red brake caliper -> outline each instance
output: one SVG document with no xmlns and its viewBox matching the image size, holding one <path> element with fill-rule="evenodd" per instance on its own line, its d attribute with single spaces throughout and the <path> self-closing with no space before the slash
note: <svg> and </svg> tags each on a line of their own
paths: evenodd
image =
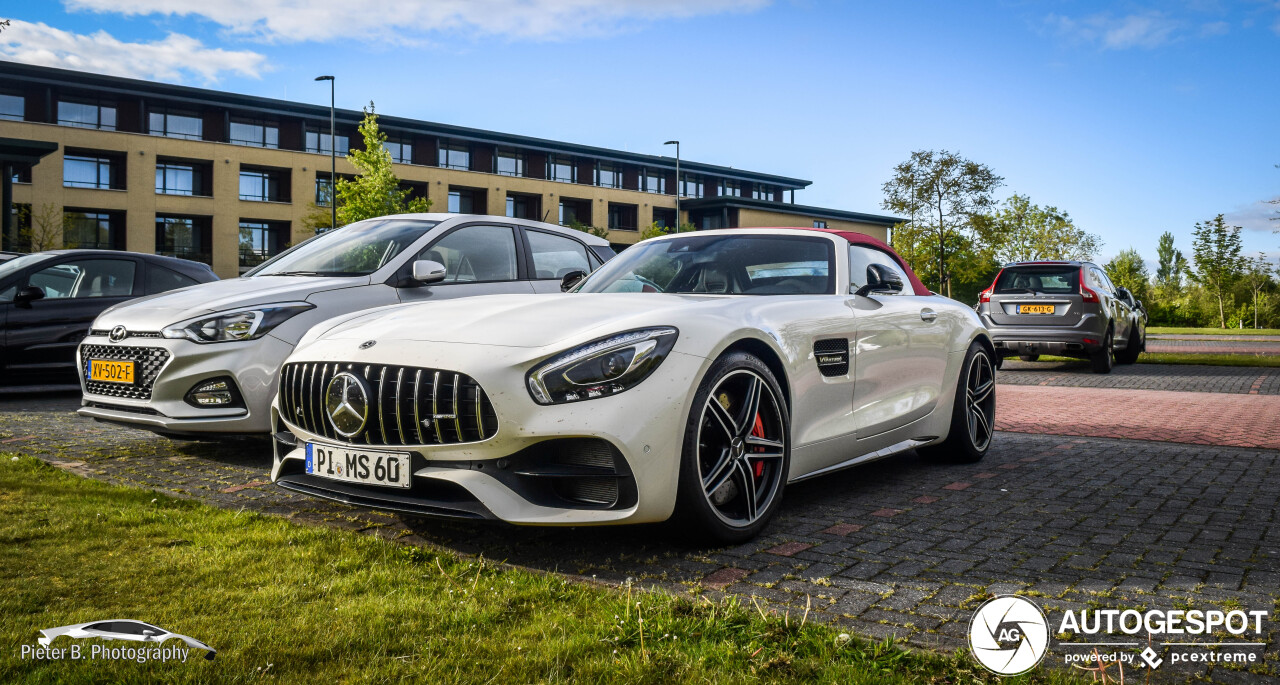
<svg viewBox="0 0 1280 685">
<path fill-rule="evenodd" d="M 751 431 L 752 436 L 760 438 L 764 438 L 764 427 L 760 416 L 757 412 L 753 427 Z M 763 461 L 756 461 L 754 469 L 754 478 L 762 478 L 764 465 Z M 763 450 L 762 446 L 760 449 Z"/>
</svg>

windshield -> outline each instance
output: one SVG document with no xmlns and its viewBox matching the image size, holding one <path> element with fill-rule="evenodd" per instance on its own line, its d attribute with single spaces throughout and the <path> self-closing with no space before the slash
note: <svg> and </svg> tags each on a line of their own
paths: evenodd
<svg viewBox="0 0 1280 685">
<path fill-rule="evenodd" d="M 384 266 L 438 223 L 431 221 L 396 219 L 371 219 L 352 224 L 311 238 L 285 251 L 246 274 L 245 277 L 294 275 L 313 276 L 361 276 L 370 274 Z"/>
<path fill-rule="evenodd" d="M 1073 266 L 1020 266 L 1005 269 L 998 279 L 994 289 L 994 294 L 1015 294 L 1019 293 L 1032 294 L 1078 294 L 1080 268 Z"/>
<path fill-rule="evenodd" d="M 9 260 L 0 263 L 0 281 L 11 275 L 18 272 L 27 267 L 51 256 L 49 253 L 33 253 L 19 256 Z"/>
<path fill-rule="evenodd" d="M 831 241 L 824 238 L 783 235 L 725 235 L 703 234 L 640 243 L 625 250 L 586 279 L 576 292 L 601 293 L 684 293 L 758 295 L 831 294 L 834 290 L 834 249 Z"/>
</svg>

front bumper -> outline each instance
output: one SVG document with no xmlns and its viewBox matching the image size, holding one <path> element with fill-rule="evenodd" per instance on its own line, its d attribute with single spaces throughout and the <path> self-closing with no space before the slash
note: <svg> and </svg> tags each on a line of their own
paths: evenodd
<svg viewBox="0 0 1280 685">
<path fill-rule="evenodd" d="M 499 426 L 496 435 L 478 442 L 431 445 L 349 446 L 286 421 L 279 411 L 279 399 L 272 409 L 275 432 L 272 480 L 280 486 L 302 493 L 357 505 L 425 515 L 502 520 L 514 524 L 567 525 L 656 522 L 668 519 L 674 508 L 691 381 L 700 377 L 707 360 L 674 351 L 649 378 L 634 388 L 614 396 L 568 404 L 544 406 L 534 403 L 524 386 L 525 364 L 501 364 L 490 349 L 435 343 L 428 348 L 434 355 L 418 355 L 423 366 L 452 369 L 473 377 L 491 398 Z M 305 473 L 306 442 L 369 450 L 412 454 L 412 488 L 400 489 L 335 480 Z M 617 482 L 616 497 L 583 498 L 584 488 L 568 487 L 576 476 L 592 476 L 581 483 L 609 476 Z M 605 453 L 613 459 L 608 474 L 604 468 Z M 316 361 L 348 361 L 320 356 Z M 386 363 L 379 359 L 364 359 L 360 362 Z M 389 344 L 384 354 L 395 360 Z"/>
<path fill-rule="evenodd" d="M 82 407 L 77 413 L 96 420 L 124 425 L 170 435 L 194 436 L 265 435 L 271 430 L 270 403 L 275 394 L 279 367 L 294 346 L 269 334 L 256 340 L 202 345 L 186 340 L 155 338 L 131 338 L 119 343 L 110 343 L 104 336 L 92 336 L 85 339 L 77 353 L 78 373 L 82 389 Z M 156 373 L 148 393 L 128 393 L 143 397 L 119 396 L 99 388 L 90 388 L 85 375 L 87 346 L 99 346 L 118 352 L 139 348 L 163 350 L 167 356 Z M 219 408 L 193 406 L 185 401 L 188 392 L 197 384 L 218 377 L 230 377 L 234 382 L 243 406 Z"/>
</svg>

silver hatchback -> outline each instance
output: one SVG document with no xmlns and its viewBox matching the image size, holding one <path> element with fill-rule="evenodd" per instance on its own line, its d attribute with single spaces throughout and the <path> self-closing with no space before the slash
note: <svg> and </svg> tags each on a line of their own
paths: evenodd
<svg viewBox="0 0 1280 685">
<path fill-rule="evenodd" d="M 1090 359 L 1096 373 L 1110 373 L 1114 363 L 1134 363 L 1145 347 L 1145 316 L 1126 289 L 1115 286 L 1097 264 L 1077 261 L 1036 261 L 1007 264 L 999 273 L 990 287 L 980 293 L 977 311 L 990 332 L 999 357 L 1016 356 L 1026 361 L 1035 361 L 1042 354 Z"/>
</svg>

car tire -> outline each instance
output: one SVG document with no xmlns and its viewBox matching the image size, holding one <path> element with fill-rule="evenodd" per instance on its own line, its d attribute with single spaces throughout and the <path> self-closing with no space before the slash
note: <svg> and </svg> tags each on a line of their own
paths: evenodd
<svg viewBox="0 0 1280 685">
<path fill-rule="evenodd" d="M 1135 326 L 1131 331 L 1127 345 L 1125 349 L 1115 355 L 1115 361 L 1119 364 L 1132 364 L 1136 362 L 1142 350 L 1142 345 L 1137 328 Z"/>
<path fill-rule="evenodd" d="M 1003 364 L 1005 360 L 1004 356 L 998 355 L 995 356 L 994 365 L 995 369 L 999 370 L 1003 368 Z"/>
<path fill-rule="evenodd" d="M 990 352 L 979 342 L 975 340 L 971 345 L 962 365 L 957 384 L 948 434 L 942 442 L 918 449 L 919 454 L 928 458 L 957 463 L 972 463 L 980 461 L 988 451 L 994 434 L 994 423 L 996 399 L 995 386 L 995 363 Z"/>
<path fill-rule="evenodd" d="M 1024 354 L 1025 355 L 1019 355 L 1019 360 L 1026 362 L 1037 362 L 1041 355 L 1036 354 L 1032 354 L 1028 355 Z"/>
<path fill-rule="evenodd" d="M 1114 334 L 1113 330 L 1109 328 L 1104 336 L 1102 348 L 1091 356 L 1092 368 L 1095 373 L 1104 374 L 1110 373 L 1114 366 L 1113 344 Z"/>
<path fill-rule="evenodd" d="M 789 471 L 790 451 L 790 417 L 782 390 L 771 369 L 753 354 L 732 351 L 714 362 L 699 385 L 687 422 L 681 457 L 676 507 L 671 520 L 679 534 L 697 542 L 732 543 L 743 542 L 759 534 L 779 508 Z M 754 401 L 755 412 L 748 411 Z"/>
</svg>

